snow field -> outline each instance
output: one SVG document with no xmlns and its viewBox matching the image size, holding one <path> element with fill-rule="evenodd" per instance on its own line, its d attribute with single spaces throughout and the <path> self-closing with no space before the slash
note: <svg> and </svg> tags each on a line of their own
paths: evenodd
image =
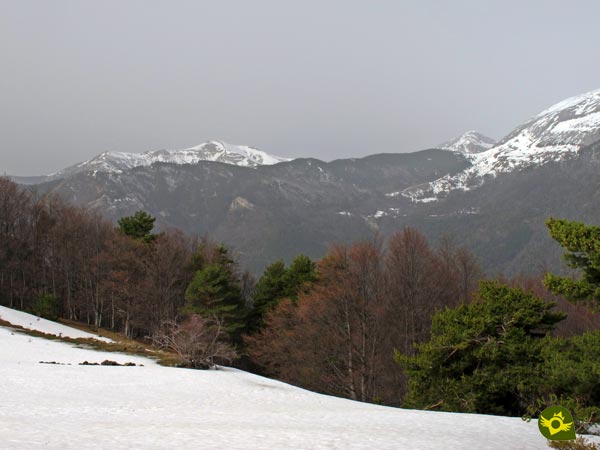
<svg viewBox="0 0 600 450">
<path fill-rule="evenodd" d="M 519 418 L 514 418 L 406 410 L 371 405 L 317 394 L 282 383 L 233 369 L 202 371 L 162 367 L 147 358 L 78 348 L 71 344 L 32 337 L 0 326 L 0 448 L 25 450 L 42 448 L 55 449 L 216 449 L 434 449 L 497 450 L 514 449 L 547 449 L 545 440 L 538 431 L 536 422 L 526 423 Z M 83 361 L 100 362 L 106 359 L 144 365 L 135 367 L 78 366 Z M 39 364 L 40 361 L 53 361 L 70 365 Z"/>
</svg>

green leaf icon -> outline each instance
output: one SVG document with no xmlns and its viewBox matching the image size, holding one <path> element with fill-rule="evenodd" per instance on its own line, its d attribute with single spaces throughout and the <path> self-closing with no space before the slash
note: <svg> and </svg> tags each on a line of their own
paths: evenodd
<svg viewBox="0 0 600 450">
<path fill-rule="evenodd" d="M 570 412 L 566 409 L 560 406 L 551 406 L 542 412 L 538 420 L 538 427 L 543 436 L 550 440 L 562 441 L 567 440 L 576 440 L 575 426 L 573 418 Z"/>
</svg>

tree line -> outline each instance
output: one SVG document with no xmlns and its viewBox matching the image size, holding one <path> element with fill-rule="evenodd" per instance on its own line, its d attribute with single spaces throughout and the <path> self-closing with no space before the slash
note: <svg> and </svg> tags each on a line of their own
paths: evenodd
<svg viewBox="0 0 600 450">
<path fill-rule="evenodd" d="M 10 307 L 31 311 L 50 318 L 62 317 L 122 332 L 129 337 L 142 337 L 158 329 L 163 321 L 175 318 L 183 304 L 185 290 L 193 274 L 191 262 L 196 242 L 177 230 L 170 230 L 154 236 L 150 239 L 146 236 L 141 239 L 129 230 L 125 221 L 119 228 L 97 214 L 86 209 L 68 205 L 55 196 L 39 196 L 34 192 L 23 190 L 6 178 L 0 178 L 0 303 Z"/>
<path fill-rule="evenodd" d="M 267 267 L 258 282 L 248 273 L 241 270 L 228 248 L 208 238 L 191 238 L 176 229 L 153 234 L 154 218 L 144 212 L 120 219 L 117 226 L 90 210 L 66 204 L 55 196 L 39 196 L 33 191 L 22 189 L 7 178 L 0 178 L 0 303 L 55 319 L 61 317 L 121 332 L 132 339 L 164 335 L 165 324 L 182 323 L 195 314 L 208 319 L 210 324 L 195 319 L 194 323 L 213 326 L 217 321 L 226 341 L 236 347 L 253 369 L 322 390 L 320 378 L 301 380 L 285 375 L 289 367 L 276 373 L 270 369 L 278 364 L 292 365 L 274 351 L 270 362 L 261 357 L 261 342 L 277 344 L 277 340 L 263 337 L 280 331 L 276 325 L 283 311 L 293 305 L 295 315 L 304 310 L 313 322 L 289 328 L 289 333 L 312 330 L 321 336 L 320 355 L 328 348 L 347 349 L 346 357 L 321 363 L 332 387 L 326 391 L 367 401 L 380 396 L 390 403 L 393 396 L 379 391 L 389 382 L 379 375 L 385 371 L 377 364 L 396 347 L 410 353 L 414 343 L 422 341 L 427 335 L 431 315 L 437 308 L 466 302 L 481 273 L 471 254 L 447 240 L 434 249 L 416 230 L 407 229 L 391 238 L 385 249 L 383 243 L 376 239 L 345 246 L 337 245 L 318 263 L 301 254 L 287 267 L 281 260 Z M 344 379 L 343 373 L 352 373 L 352 383 Z M 316 362 L 317 355 L 306 355 Z"/>
</svg>

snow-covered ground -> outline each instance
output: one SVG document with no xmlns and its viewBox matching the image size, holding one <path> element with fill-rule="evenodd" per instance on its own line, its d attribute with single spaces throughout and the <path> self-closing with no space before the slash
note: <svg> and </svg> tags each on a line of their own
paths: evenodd
<svg viewBox="0 0 600 450">
<path fill-rule="evenodd" d="M 79 330 L 23 312 L 2 306 L 0 306 L 0 319 L 10 323 L 30 330 L 34 330 L 53 335 L 77 339 L 85 339 L 90 338 L 106 342 L 114 342 L 110 339 L 106 338 Z"/>
<path fill-rule="evenodd" d="M 528 423 L 516 418 L 404 410 L 365 404 L 317 394 L 275 381 L 232 369 L 200 371 L 162 367 L 146 358 L 78 348 L 70 344 L 33 337 L 0 326 L 0 448 L 21 450 L 45 448 L 52 449 L 302 449 L 463 449 L 468 450 L 547 449 L 546 442 L 539 432 L 535 421 Z M 106 359 L 139 364 L 135 367 L 80 366 L 81 361 L 100 362 Z M 72 365 L 41 365 L 39 361 L 53 361 Z"/>
</svg>

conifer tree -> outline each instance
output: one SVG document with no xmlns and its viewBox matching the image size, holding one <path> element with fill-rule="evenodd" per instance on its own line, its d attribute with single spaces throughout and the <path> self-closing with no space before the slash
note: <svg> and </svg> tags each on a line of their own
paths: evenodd
<svg viewBox="0 0 600 450">
<path fill-rule="evenodd" d="M 316 265 L 311 259 L 304 255 L 298 255 L 293 261 L 289 268 L 286 268 L 283 260 L 278 260 L 267 267 L 256 286 L 253 303 L 253 308 L 249 318 L 249 331 L 252 332 L 256 331 L 262 327 L 265 314 L 274 309 L 284 298 L 288 298 L 295 302 L 297 301 L 300 291 L 307 288 L 310 283 L 315 281 L 317 277 L 316 272 Z"/>
<path fill-rule="evenodd" d="M 309 286 L 309 285 L 317 280 L 316 264 L 306 255 L 300 254 L 294 259 L 284 275 L 283 276 L 283 282 L 285 286 L 283 296 L 291 299 L 296 302 L 300 290 L 306 290 Z"/>
<path fill-rule="evenodd" d="M 571 301 L 592 301 L 600 308 L 600 226 L 588 226 L 582 223 L 575 222 L 559 219 L 549 218 L 546 223 L 551 235 L 568 252 L 563 256 L 569 267 L 583 271 L 581 278 L 564 277 L 548 273 L 544 281 L 545 286 L 553 293 L 564 296 Z"/>
<path fill-rule="evenodd" d="M 196 262 L 197 270 L 193 279 L 186 290 L 184 312 L 190 314 L 199 314 L 205 317 L 218 317 L 224 321 L 226 331 L 236 340 L 245 326 L 246 316 L 245 306 L 241 293 L 239 280 L 235 268 L 234 262 L 225 246 L 219 245 L 208 251 L 208 256 L 206 256 L 206 248 L 200 247 Z"/>
<path fill-rule="evenodd" d="M 421 408 L 437 408 L 448 411 L 472 412 L 507 415 L 522 415 L 536 394 L 536 389 L 544 362 L 542 351 L 547 343 L 548 334 L 565 315 L 551 311 L 554 305 L 519 289 L 506 286 L 496 282 L 482 282 L 478 293 L 479 299 L 474 303 L 440 311 L 433 318 L 430 341 L 417 345 L 418 354 L 414 356 L 401 355 L 396 351 L 396 360 L 409 376 L 409 392 L 405 406 Z"/>
<path fill-rule="evenodd" d="M 248 326 L 250 332 L 255 331 L 261 327 L 263 323 L 263 318 L 265 314 L 276 306 L 279 299 L 284 297 L 287 289 L 284 278 L 287 273 L 283 260 L 279 260 L 267 266 L 256 286 L 253 301 L 252 312 L 250 313 Z"/>
<path fill-rule="evenodd" d="M 135 239 L 147 242 L 149 242 L 155 239 L 156 235 L 151 233 L 156 219 L 146 212 L 141 210 L 136 212 L 133 216 L 122 217 L 118 222 L 119 228 L 122 233 Z"/>
</svg>

